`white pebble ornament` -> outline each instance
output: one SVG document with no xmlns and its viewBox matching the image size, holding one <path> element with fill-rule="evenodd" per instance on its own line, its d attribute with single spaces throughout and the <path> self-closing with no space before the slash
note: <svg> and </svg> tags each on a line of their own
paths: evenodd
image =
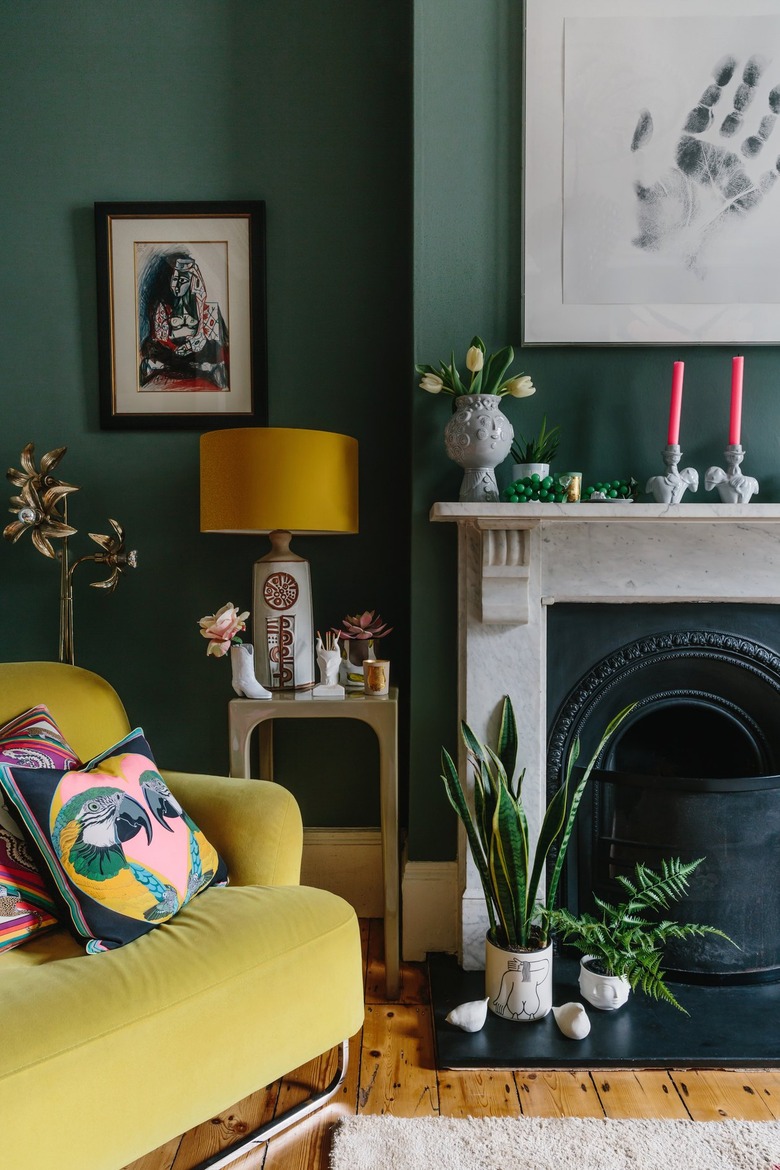
<svg viewBox="0 0 780 1170">
<path fill-rule="evenodd" d="M 446 1017 L 446 1021 L 458 1027 L 466 1032 L 476 1032 L 482 1029 L 487 1018 L 488 1002 L 488 997 L 464 1003 L 451 1010 Z"/>
<path fill-rule="evenodd" d="M 559 1030 L 567 1037 L 576 1040 L 584 1039 L 589 1033 L 591 1029 L 591 1023 L 583 1005 L 577 1002 L 568 1002 L 558 1007 L 553 1006 L 552 1010 Z"/>
</svg>

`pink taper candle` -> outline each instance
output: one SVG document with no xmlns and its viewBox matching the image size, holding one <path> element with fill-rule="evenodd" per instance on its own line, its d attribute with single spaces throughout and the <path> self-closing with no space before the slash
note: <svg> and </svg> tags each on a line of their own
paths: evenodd
<svg viewBox="0 0 780 1170">
<path fill-rule="evenodd" d="M 732 446 L 740 445 L 742 400 L 744 357 L 740 355 L 732 358 L 731 398 L 729 435 L 728 443 Z"/>
<path fill-rule="evenodd" d="M 672 445 L 679 445 L 679 438 L 684 368 L 684 362 L 676 360 L 673 364 L 673 372 L 667 444 Z"/>
</svg>

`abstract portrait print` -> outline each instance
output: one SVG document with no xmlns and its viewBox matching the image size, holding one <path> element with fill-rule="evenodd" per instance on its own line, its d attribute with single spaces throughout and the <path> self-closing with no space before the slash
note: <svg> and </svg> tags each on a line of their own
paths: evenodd
<svg viewBox="0 0 780 1170">
<path fill-rule="evenodd" d="M 39 850 L 77 933 L 88 940 L 87 951 L 95 952 L 124 944 L 174 916 L 190 899 L 213 882 L 226 880 L 226 869 L 216 851 L 164 783 L 142 733 L 136 731 L 102 757 L 82 769 L 59 773 L 10 771 L 5 787 Z"/>
<path fill-rule="evenodd" d="M 227 318 L 227 243 L 216 241 L 191 244 L 135 243 L 139 333 L 139 390 L 144 391 L 230 391 L 230 373 Z"/>
</svg>

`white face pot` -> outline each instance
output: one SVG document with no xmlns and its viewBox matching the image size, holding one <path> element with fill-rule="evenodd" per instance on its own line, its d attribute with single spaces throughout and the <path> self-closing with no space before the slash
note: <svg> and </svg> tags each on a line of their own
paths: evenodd
<svg viewBox="0 0 780 1170">
<path fill-rule="evenodd" d="M 552 1008 L 552 969 L 553 963 L 552 944 L 540 949 L 521 951 L 509 951 L 494 945 L 490 940 L 486 938 L 485 990 L 490 1011 L 504 1019 L 516 1022 L 532 1022 L 546 1016 Z"/>
<path fill-rule="evenodd" d="M 582 997 L 595 1007 L 602 1010 L 614 1010 L 626 1003 L 631 989 L 629 981 L 626 977 L 603 975 L 592 970 L 588 965 L 594 956 L 583 956 L 580 961 L 579 989 Z"/>
</svg>

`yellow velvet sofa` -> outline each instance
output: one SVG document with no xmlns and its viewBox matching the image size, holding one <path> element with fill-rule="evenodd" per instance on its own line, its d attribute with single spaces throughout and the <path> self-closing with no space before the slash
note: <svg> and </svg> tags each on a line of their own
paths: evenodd
<svg viewBox="0 0 780 1170">
<path fill-rule="evenodd" d="M 359 929 L 354 910 L 336 895 L 298 885 L 302 840 L 301 818 L 293 797 L 273 783 L 163 771 L 165 781 L 228 863 L 229 886 L 205 890 L 167 923 L 121 948 L 92 956 L 63 929 L 33 937 L 27 944 L 0 954 L 0 1164 L 4 1170 L 116 1170 L 316 1056 L 344 1042 L 363 1025 L 363 991 Z M 86 761 L 122 738 L 131 729 L 121 701 L 107 682 L 93 673 L 61 663 L 0 663 L 0 725 L 36 704 L 45 703 L 80 758 Z"/>
</svg>

